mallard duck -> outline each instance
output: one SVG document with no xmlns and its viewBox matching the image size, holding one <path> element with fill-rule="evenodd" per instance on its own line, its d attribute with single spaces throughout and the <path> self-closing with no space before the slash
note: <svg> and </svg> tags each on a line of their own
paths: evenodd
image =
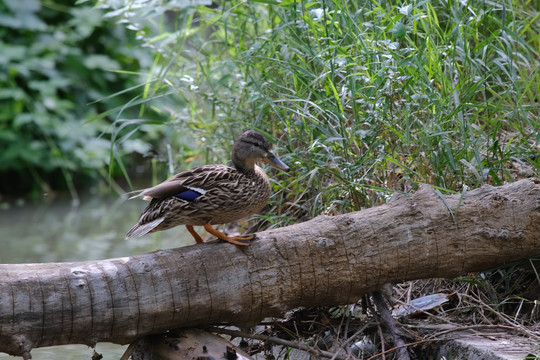
<svg viewBox="0 0 540 360">
<path fill-rule="evenodd" d="M 142 197 L 150 202 L 141 215 L 138 223 L 129 230 L 125 238 L 139 237 L 149 233 L 168 229 L 183 224 L 198 243 L 204 242 L 192 226 L 204 226 L 205 230 L 220 239 L 239 245 L 248 245 L 254 235 L 229 237 L 213 228 L 212 225 L 228 223 L 244 218 L 260 211 L 269 201 L 271 189 L 267 174 L 256 164 L 259 160 L 286 172 L 290 169 L 270 150 L 270 144 L 260 132 L 251 130 L 240 135 L 233 145 L 232 156 L 233 167 L 222 165 L 209 165 L 197 167 L 180 173 L 153 187 L 136 191 L 138 194 L 132 197 Z"/>
</svg>

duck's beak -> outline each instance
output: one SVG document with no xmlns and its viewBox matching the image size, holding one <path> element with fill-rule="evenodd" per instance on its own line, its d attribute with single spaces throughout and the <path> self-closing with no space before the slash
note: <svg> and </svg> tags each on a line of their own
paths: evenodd
<svg viewBox="0 0 540 360">
<path fill-rule="evenodd" d="M 269 151 L 269 155 L 265 158 L 263 158 L 263 162 L 264 162 L 270 165 L 286 172 L 289 171 L 289 167 L 278 158 L 274 153 L 270 152 Z"/>
</svg>

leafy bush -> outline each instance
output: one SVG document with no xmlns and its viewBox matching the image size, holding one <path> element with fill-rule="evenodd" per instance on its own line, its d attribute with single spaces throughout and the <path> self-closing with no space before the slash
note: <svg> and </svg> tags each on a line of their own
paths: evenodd
<svg viewBox="0 0 540 360">
<path fill-rule="evenodd" d="M 444 191 L 457 191 L 487 183 L 501 184 L 516 177 L 538 174 L 538 90 L 540 86 L 538 10 L 531 5 L 512 0 L 500 3 L 451 1 L 387 2 L 308 1 L 259 2 L 227 1 L 215 6 L 201 6 L 179 9 L 154 1 L 113 9 L 161 58 L 154 68 L 147 93 L 166 96 L 185 107 L 174 115 L 179 129 L 192 134 L 214 150 L 216 140 L 228 150 L 214 157 L 226 157 L 233 135 L 248 127 L 263 129 L 279 139 L 279 152 L 294 169 L 275 189 L 282 215 L 267 218 L 271 223 L 288 222 L 287 217 L 312 216 L 322 212 L 342 213 L 381 203 L 395 190 L 407 191 L 420 183 L 429 183 Z"/>
<path fill-rule="evenodd" d="M 90 5 L 75 6 L 75 1 L 44 3 L 34 0 L 17 1 L 7 0 L 0 4 L 0 108 L 0 192 L 4 194 L 31 191 L 36 194 L 66 187 L 77 197 L 75 187 L 77 183 L 106 178 L 111 149 L 111 121 L 105 118 L 89 123 L 84 123 L 90 118 L 106 111 L 113 117 L 120 112 L 113 109 L 120 109 L 133 98 L 134 93 L 121 93 L 113 97 L 109 95 L 128 89 L 136 84 L 139 78 L 129 73 L 151 64 L 149 55 L 134 38 L 133 33 L 116 24 L 104 16 L 104 12 Z M 145 153 L 150 146 L 146 143 L 136 139 L 115 149 L 120 152 L 124 145 L 131 150 Z M 138 114 L 133 111 L 128 117 Z"/>
</svg>

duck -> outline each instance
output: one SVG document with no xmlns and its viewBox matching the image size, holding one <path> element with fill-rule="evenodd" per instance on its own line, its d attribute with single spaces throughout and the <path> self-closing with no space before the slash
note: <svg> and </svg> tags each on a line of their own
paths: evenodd
<svg viewBox="0 0 540 360">
<path fill-rule="evenodd" d="M 135 195 L 130 198 L 141 198 L 150 202 L 140 216 L 139 221 L 127 232 L 126 239 L 137 237 L 183 225 L 194 238 L 197 244 L 203 242 L 201 236 L 195 231 L 194 226 L 203 226 L 206 231 L 220 239 L 236 245 L 248 246 L 255 235 L 239 236 L 228 236 L 214 228 L 213 225 L 229 223 L 245 218 L 259 212 L 269 202 L 271 191 L 270 181 L 264 170 L 256 164 L 260 162 L 265 163 L 285 172 L 289 171 L 289 167 L 272 152 L 270 144 L 261 132 L 254 130 L 247 130 L 235 140 L 232 151 L 232 167 L 218 164 L 200 166 L 179 173 L 153 187 L 134 191 Z"/>
</svg>

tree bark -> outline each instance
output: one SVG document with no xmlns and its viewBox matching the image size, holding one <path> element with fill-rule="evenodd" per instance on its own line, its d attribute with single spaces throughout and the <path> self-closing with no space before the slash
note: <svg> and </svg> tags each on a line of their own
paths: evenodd
<svg viewBox="0 0 540 360">
<path fill-rule="evenodd" d="M 28 358 L 31 348 L 72 343 L 92 345 L 103 340 L 125 345 L 140 337 L 173 328 L 225 323 L 245 326 L 254 324 L 266 317 L 281 316 L 290 308 L 354 303 L 363 295 L 379 288 L 385 283 L 436 277 L 451 278 L 468 272 L 488 269 L 524 258 L 540 255 L 540 180 L 526 179 L 500 187 L 485 186 L 465 194 L 441 197 L 428 187 L 423 187 L 412 197 L 400 196 L 389 204 L 353 213 L 333 217 L 321 216 L 303 223 L 259 233 L 248 248 L 213 242 L 123 258 L 75 263 L 0 265 L 0 351 Z"/>
</svg>

